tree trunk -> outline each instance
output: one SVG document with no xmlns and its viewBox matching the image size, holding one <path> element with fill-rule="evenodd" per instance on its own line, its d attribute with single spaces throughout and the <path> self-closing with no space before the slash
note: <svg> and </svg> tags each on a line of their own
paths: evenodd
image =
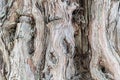
<svg viewBox="0 0 120 80">
<path fill-rule="evenodd" d="M 120 34 L 120 1 L 118 0 L 0 0 L 0 80 L 120 80 Z"/>
</svg>

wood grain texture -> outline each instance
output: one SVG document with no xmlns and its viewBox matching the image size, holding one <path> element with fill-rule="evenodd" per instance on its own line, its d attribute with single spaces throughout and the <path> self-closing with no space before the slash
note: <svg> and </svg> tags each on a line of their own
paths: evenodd
<svg viewBox="0 0 120 80">
<path fill-rule="evenodd" d="M 0 0 L 0 80 L 120 80 L 120 70 L 120 35 L 119 37 L 120 31 L 120 0 Z"/>
</svg>

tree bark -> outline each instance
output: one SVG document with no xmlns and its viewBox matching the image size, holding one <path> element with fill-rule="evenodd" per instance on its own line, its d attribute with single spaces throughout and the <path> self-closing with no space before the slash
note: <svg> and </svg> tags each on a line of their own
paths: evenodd
<svg viewBox="0 0 120 80">
<path fill-rule="evenodd" d="M 120 80 L 120 45 L 120 35 L 119 37 L 120 31 L 120 0 L 0 0 L 0 80 Z"/>
</svg>

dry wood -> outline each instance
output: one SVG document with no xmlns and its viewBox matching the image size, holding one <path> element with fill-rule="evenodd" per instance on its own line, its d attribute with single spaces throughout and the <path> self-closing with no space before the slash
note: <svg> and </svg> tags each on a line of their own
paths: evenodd
<svg viewBox="0 0 120 80">
<path fill-rule="evenodd" d="M 120 80 L 120 27 L 120 0 L 0 0 L 0 80 Z"/>
</svg>

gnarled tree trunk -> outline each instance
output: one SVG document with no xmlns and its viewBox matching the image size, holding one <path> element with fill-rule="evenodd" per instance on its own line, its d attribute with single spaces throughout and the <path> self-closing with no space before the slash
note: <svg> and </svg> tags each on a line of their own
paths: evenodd
<svg viewBox="0 0 120 80">
<path fill-rule="evenodd" d="M 120 31 L 120 1 L 118 0 L 0 0 L 0 80 L 120 80 L 120 45 L 120 35 L 119 37 Z"/>
</svg>

